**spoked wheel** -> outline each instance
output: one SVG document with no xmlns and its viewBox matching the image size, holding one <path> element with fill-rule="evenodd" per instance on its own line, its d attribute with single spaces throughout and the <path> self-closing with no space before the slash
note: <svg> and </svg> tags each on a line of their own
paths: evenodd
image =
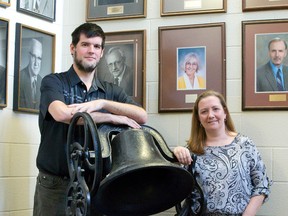
<svg viewBox="0 0 288 216">
<path fill-rule="evenodd" d="M 102 160 L 101 147 L 97 130 L 97 127 L 88 113 L 81 113 L 79 112 L 74 115 L 69 126 L 67 138 L 67 155 L 70 183 L 67 195 L 66 215 L 73 216 L 90 215 L 90 205 L 91 197 L 97 193 L 102 176 Z M 78 121 L 83 122 L 83 126 L 76 125 Z"/>
<path fill-rule="evenodd" d="M 84 216 L 89 215 L 90 203 L 90 195 L 87 189 L 88 188 L 82 188 L 84 187 L 80 184 L 76 182 L 72 182 L 69 187 L 67 200 L 67 204 L 66 215 L 69 216 Z"/>
</svg>

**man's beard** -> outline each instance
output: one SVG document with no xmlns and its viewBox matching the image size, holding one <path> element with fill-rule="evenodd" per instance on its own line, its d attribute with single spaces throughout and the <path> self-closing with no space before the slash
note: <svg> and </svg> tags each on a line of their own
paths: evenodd
<svg viewBox="0 0 288 216">
<path fill-rule="evenodd" d="M 76 64 L 79 69 L 79 70 L 83 71 L 87 73 L 92 73 L 95 69 L 97 66 L 97 62 L 94 63 L 96 64 L 91 65 L 83 64 L 83 61 L 82 60 L 78 60 L 77 57 L 77 52 L 75 52 L 74 59 L 75 64 Z"/>
</svg>

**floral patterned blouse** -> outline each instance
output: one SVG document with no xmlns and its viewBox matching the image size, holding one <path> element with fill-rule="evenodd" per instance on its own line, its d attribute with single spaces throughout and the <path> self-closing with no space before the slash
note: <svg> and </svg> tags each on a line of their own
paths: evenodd
<svg viewBox="0 0 288 216">
<path fill-rule="evenodd" d="M 239 214 L 243 213 L 250 200 L 251 197 L 258 195 L 265 194 L 265 202 L 266 201 L 270 192 L 271 181 L 269 179 L 267 175 L 266 168 L 257 149 L 252 140 L 245 136 L 238 133 L 230 145 L 215 147 L 205 147 L 205 155 L 198 155 L 195 165 L 195 171 L 197 174 L 197 183 L 201 186 L 207 201 L 207 213 L 218 213 L 226 215 Z"/>
</svg>

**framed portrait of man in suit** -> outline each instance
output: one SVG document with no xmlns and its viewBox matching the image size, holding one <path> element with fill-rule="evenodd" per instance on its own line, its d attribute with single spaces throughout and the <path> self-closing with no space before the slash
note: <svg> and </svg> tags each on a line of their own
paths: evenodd
<svg viewBox="0 0 288 216">
<path fill-rule="evenodd" d="M 8 42 L 8 31 L 9 21 L 4 19 L 0 19 L 0 108 L 3 108 L 7 106 L 7 60 Z"/>
<path fill-rule="evenodd" d="M 243 40 L 242 47 L 243 51 L 242 72 L 243 77 L 242 86 L 243 95 L 242 102 L 242 110 L 263 110 L 288 109 L 288 59 L 287 52 L 288 34 L 287 30 L 288 24 L 288 20 L 262 20 L 258 21 L 242 21 Z"/>
<path fill-rule="evenodd" d="M 42 79 L 47 75 L 54 72 L 55 44 L 55 36 L 54 34 L 37 29 L 18 23 L 16 23 L 16 37 L 15 56 L 14 87 L 13 110 L 34 113 L 39 113 L 40 95 L 40 88 Z"/>
<path fill-rule="evenodd" d="M 140 30 L 138 31 L 112 32 L 106 33 L 106 38 L 104 54 L 97 67 L 97 76 L 102 80 L 113 83 L 119 86 L 130 96 L 137 102 L 145 108 L 145 30 Z"/>
<path fill-rule="evenodd" d="M 54 22 L 56 18 L 55 19 L 56 9 L 56 0 L 17 0 L 17 11 L 25 13 L 51 22 Z"/>
</svg>

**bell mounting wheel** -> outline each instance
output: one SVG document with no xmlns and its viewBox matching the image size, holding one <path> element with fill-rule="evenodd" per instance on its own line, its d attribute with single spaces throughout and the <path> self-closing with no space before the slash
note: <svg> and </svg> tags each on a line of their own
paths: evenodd
<svg viewBox="0 0 288 216">
<path fill-rule="evenodd" d="M 97 130 L 97 128 L 93 120 L 89 114 L 84 112 L 78 112 L 73 117 L 69 126 L 67 138 L 67 158 L 70 180 L 69 188 L 67 193 L 66 212 L 67 215 L 80 215 L 89 215 L 91 197 L 95 195 L 99 187 L 102 176 L 102 162 L 101 147 Z"/>
</svg>

